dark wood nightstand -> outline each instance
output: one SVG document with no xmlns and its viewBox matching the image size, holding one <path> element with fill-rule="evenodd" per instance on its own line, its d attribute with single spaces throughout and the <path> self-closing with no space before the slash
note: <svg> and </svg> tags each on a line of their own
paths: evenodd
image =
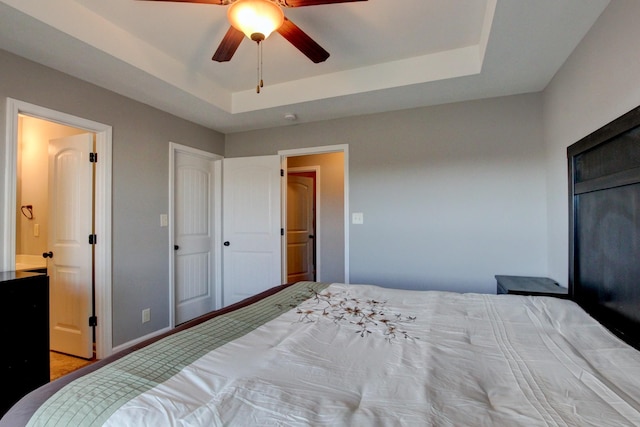
<svg viewBox="0 0 640 427">
<path fill-rule="evenodd" d="M 504 275 L 496 275 L 497 287 L 497 294 L 510 294 L 540 296 L 549 296 L 567 299 L 569 298 L 568 289 L 560 286 L 551 279 L 543 277 L 510 276 Z"/>
</svg>

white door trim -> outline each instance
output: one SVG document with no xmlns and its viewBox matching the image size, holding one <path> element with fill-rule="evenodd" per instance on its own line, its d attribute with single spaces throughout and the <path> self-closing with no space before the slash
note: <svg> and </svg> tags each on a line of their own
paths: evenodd
<svg viewBox="0 0 640 427">
<path fill-rule="evenodd" d="M 281 157 L 282 161 L 283 169 L 287 170 L 287 157 L 340 152 L 344 153 L 344 243 L 345 257 L 344 261 L 345 267 L 345 279 L 344 283 L 349 283 L 350 274 L 349 253 L 349 173 L 349 157 L 348 144 L 335 145 L 283 150 L 279 150 L 278 153 Z M 283 180 L 283 191 L 282 189 L 283 198 L 286 202 L 286 180 Z M 286 276 L 287 270 L 283 267 L 283 283 L 286 283 Z M 284 221 L 286 217 L 286 209 L 283 208 L 283 228 L 285 225 Z M 287 247 L 283 245 L 283 252 Z M 284 252 L 282 259 L 286 259 Z M 283 204 L 286 207 L 285 201 Z"/>
<path fill-rule="evenodd" d="M 322 236 L 321 231 L 321 178 L 320 180 L 321 168 L 317 164 L 312 166 L 290 167 L 286 169 L 286 173 L 293 172 L 315 172 L 315 219 L 314 244 L 316 249 L 315 266 L 316 281 L 321 281 L 321 241 L 320 236 Z M 287 201 L 286 200 L 287 195 L 284 193 L 282 197 L 285 199 L 285 207 L 282 214 L 285 219 L 284 224 L 287 224 L 286 219 L 286 215 L 287 211 L 286 206 Z M 288 273 L 287 262 L 287 257 L 283 253 L 283 265 L 285 273 Z M 287 245 L 287 230 L 285 229 L 283 245 Z"/>
<path fill-rule="evenodd" d="M 6 108 L 6 132 L 4 194 L 4 208 L 1 212 L 3 244 L 0 248 L 0 271 L 10 271 L 15 269 L 15 241 L 17 166 L 18 115 L 22 114 L 96 133 L 96 148 L 100 158 L 96 164 L 95 203 L 95 227 L 99 242 L 95 247 L 95 313 L 98 318 L 98 325 L 96 329 L 96 358 L 101 359 L 112 353 L 112 264 L 111 254 L 112 234 L 111 224 L 112 200 L 112 127 L 107 125 L 7 97 Z"/>
<path fill-rule="evenodd" d="M 181 152 L 200 156 L 211 160 L 214 164 L 214 180 L 213 187 L 214 191 L 213 210 L 211 213 L 214 226 L 214 267 L 215 271 L 214 284 L 215 309 L 222 307 L 222 262 L 220 249 L 222 244 L 221 200 L 222 186 L 222 156 L 209 152 L 169 141 L 169 204 L 168 210 L 169 244 L 169 308 L 170 328 L 175 328 L 175 253 L 174 249 L 175 241 L 175 224 L 174 220 L 175 210 L 175 158 L 177 152 Z"/>
</svg>

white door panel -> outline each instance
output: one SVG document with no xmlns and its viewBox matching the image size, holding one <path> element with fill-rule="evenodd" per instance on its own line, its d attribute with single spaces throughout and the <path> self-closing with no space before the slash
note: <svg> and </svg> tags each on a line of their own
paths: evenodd
<svg viewBox="0 0 640 427">
<path fill-rule="evenodd" d="M 223 159 L 223 239 L 225 243 L 223 254 L 223 302 L 225 306 L 241 300 L 281 283 L 280 184 L 280 161 L 278 156 L 262 156 L 256 157 Z"/>
<path fill-rule="evenodd" d="M 287 256 L 288 282 L 311 281 L 315 279 L 314 242 L 315 237 L 314 226 L 314 178 L 307 176 L 288 174 L 287 183 Z"/>
<path fill-rule="evenodd" d="M 49 141 L 49 246 L 52 256 L 48 261 L 48 271 L 50 278 L 50 345 L 52 350 L 87 358 L 93 357 L 93 339 L 89 319 L 92 314 L 92 246 L 87 242 L 93 229 L 92 219 L 93 165 L 89 160 L 89 154 L 93 148 L 93 134 L 83 134 Z"/>
<path fill-rule="evenodd" d="M 214 198 L 214 159 L 193 153 L 180 151 L 176 151 L 174 168 L 175 222 L 174 230 L 175 234 L 174 242 L 177 247 L 175 251 L 175 305 L 176 325 L 215 309 L 214 284 Z"/>
</svg>

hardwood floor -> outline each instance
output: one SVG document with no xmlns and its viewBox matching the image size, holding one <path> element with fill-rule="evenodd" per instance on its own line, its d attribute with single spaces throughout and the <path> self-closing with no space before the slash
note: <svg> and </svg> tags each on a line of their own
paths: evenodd
<svg viewBox="0 0 640 427">
<path fill-rule="evenodd" d="M 51 381 L 92 363 L 96 361 L 94 359 L 89 360 L 71 356 L 64 354 L 50 351 L 50 379 Z"/>
</svg>

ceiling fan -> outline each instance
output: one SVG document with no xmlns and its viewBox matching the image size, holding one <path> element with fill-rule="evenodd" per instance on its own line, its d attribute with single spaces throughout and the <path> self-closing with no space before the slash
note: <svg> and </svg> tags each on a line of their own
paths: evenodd
<svg viewBox="0 0 640 427">
<path fill-rule="evenodd" d="M 200 3 L 225 6 L 230 5 L 228 16 L 231 25 L 211 59 L 220 62 L 225 62 L 231 59 L 245 36 L 259 43 L 266 38 L 272 31 L 276 31 L 315 63 L 324 62 L 330 54 L 284 15 L 281 8 L 299 7 L 343 3 L 368 0 L 146 0 L 150 1 L 164 1 L 194 3 Z M 264 32 L 251 29 L 244 29 L 242 20 L 244 19 L 243 12 L 240 11 L 246 3 L 258 3 L 261 10 L 278 16 L 272 26 Z M 265 34 L 267 30 L 269 34 Z"/>
</svg>

